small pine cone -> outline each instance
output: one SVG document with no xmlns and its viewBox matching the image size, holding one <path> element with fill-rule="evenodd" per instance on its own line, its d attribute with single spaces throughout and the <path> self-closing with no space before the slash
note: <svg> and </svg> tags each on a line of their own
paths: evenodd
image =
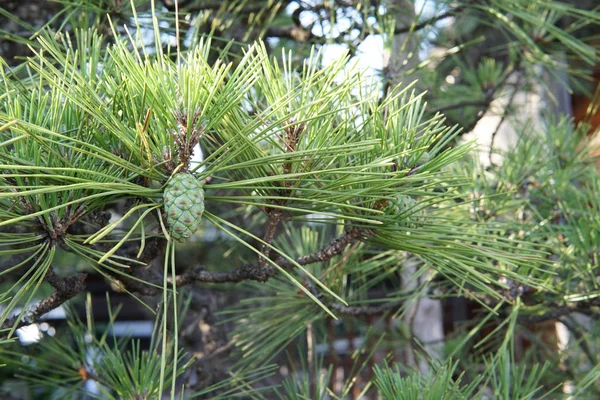
<svg viewBox="0 0 600 400">
<path fill-rule="evenodd" d="M 185 242 L 198 230 L 204 208 L 204 193 L 201 182 L 196 179 L 191 173 L 176 173 L 168 182 L 163 194 L 164 205 L 168 223 L 171 229 L 171 236 L 179 242 Z"/>
<path fill-rule="evenodd" d="M 412 229 L 416 229 L 422 227 L 426 220 L 426 213 L 424 209 L 417 209 L 420 207 L 417 201 L 408 195 L 399 194 L 390 200 L 390 205 L 386 208 L 385 213 L 394 216 L 398 216 L 397 224 L 401 226 L 405 226 Z"/>
<path fill-rule="evenodd" d="M 419 165 L 423 165 L 429 162 L 431 159 L 432 158 L 429 152 L 424 152 L 418 160 L 416 164 Z"/>
</svg>

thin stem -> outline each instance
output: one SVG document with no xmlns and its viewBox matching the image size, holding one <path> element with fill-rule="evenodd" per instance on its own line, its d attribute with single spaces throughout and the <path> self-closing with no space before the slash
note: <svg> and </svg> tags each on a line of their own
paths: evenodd
<svg viewBox="0 0 600 400">
<path fill-rule="evenodd" d="M 519 90 L 519 84 L 521 80 L 522 76 L 520 76 L 517 81 L 515 88 L 512 93 L 505 108 L 505 111 L 502 116 L 499 122 L 491 136 L 490 148 L 488 155 L 489 160 L 493 165 L 492 158 L 493 150 L 496 137 L 502 125 L 506 119 L 508 114 L 506 111 L 512 104 Z"/>
<path fill-rule="evenodd" d="M 559 319 L 559 321 L 567 327 L 567 328 L 573 335 L 583 352 L 586 356 L 591 364 L 592 365 L 597 365 L 598 361 L 594 351 L 591 349 L 589 344 L 585 337 L 585 332 L 581 328 L 577 322 L 570 316 L 567 316 Z"/>
<path fill-rule="evenodd" d="M 420 30 L 441 20 L 454 16 L 466 8 L 463 6 L 459 6 L 443 13 L 432 17 L 420 23 L 397 28 L 394 31 L 394 35 L 396 35 L 410 32 Z"/>
<path fill-rule="evenodd" d="M 483 100 L 469 100 L 456 103 L 449 104 L 435 108 L 428 111 L 434 114 L 438 113 L 442 113 L 448 111 L 458 108 L 467 107 L 488 107 L 489 102 L 487 98 Z"/>
<path fill-rule="evenodd" d="M 394 301 L 392 302 L 385 303 L 375 306 L 346 306 L 340 303 L 335 303 L 331 305 L 331 308 L 341 314 L 353 316 L 370 316 L 383 314 L 387 312 L 396 308 L 400 307 L 403 303 L 402 301 Z"/>
<path fill-rule="evenodd" d="M 295 260 L 298 264 L 303 265 L 326 261 L 343 252 L 347 245 L 362 235 L 362 230 L 359 228 L 348 228 L 342 235 L 332 240 L 328 246 L 314 253 L 300 257 Z M 281 266 L 288 267 L 292 265 L 292 263 L 281 258 L 276 262 Z"/>
</svg>

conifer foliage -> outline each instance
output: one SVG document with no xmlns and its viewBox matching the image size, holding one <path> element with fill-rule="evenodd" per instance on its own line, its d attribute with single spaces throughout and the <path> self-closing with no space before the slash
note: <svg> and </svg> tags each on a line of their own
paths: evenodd
<svg viewBox="0 0 600 400">
<path fill-rule="evenodd" d="M 502 62 L 486 57 L 474 67 L 459 57 L 472 43 L 453 44 L 464 26 L 438 33 L 438 40 L 455 33 L 442 59 L 423 61 L 418 81 L 392 87 L 352 65 L 349 55 L 324 64 L 326 29 L 287 34 L 295 40 L 301 37 L 318 47 L 287 52 L 266 41 L 222 43 L 238 17 L 258 38 L 276 34 L 281 19 L 290 18 L 306 30 L 284 1 L 225 2 L 219 7 L 164 1 L 174 14 L 143 2 L 62 2 L 64 23 L 41 30 L 28 41 L 33 55 L 15 67 L 0 59 L 0 365 L 0 377 L 27 381 L 32 398 L 242 398 L 321 399 L 378 396 L 385 399 L 538 398 L 563 395 L 595 397 L 599 391 L 600 370 L 594 353 L 600 344 L 593 327 L 599 305 L 597 283 L 600 222 L 600 178 L 587 152 L 584 127 L 574 127 L 569 119 L 547 118 L 540 127 L 521 127 L 519 143 L 503 156 L 503 163 L 483 168 L 475 160 L 475 145 L 459 138 L 507 88 L 507 82 L 540 84 L 536 68 L 557 69 L 549 54 L 559 50 L 588 67 L 599 61 L 597 52 L 575 34 L 579 28 L 600 22 L 598 11 L 580 11 L 564 2 L 468 1 L 434 3 L 446 11 L 434 18 L 417 21 L 406 32 L 389 19 L 394 2 L 298 2 L 298 7 L 322 18 L 354 19 L 359 34 L 365 34 L 372 13 L 372 32 L 386 37 L 422 29 L 450 15 L 492 26 L 509 36 Z M 97 275 L 146 311 L 156 324 L 149 347 L 113 335 L 120 305 L 110 309 L 106 330 L 95 322 L 90 297 L 85 301 L 86 280 Z M 422 298 L 471 300 L 481 312 L 446 337 L 437 356 L 416 340 L 410 323 Z M 191 324 L 199 297 L 217 292 L 223 347 L 198 351 L 189 338 L 194 326 L 208 326 L 203 317 Z M 68 327 L 25 348 L 16 337 L 17 329 L 39 322 L 48 311 L 69 305 Z M 560 321 L 572 333 L 569 345 L 559 350 L 534 335 L 531 324 Z M 357 346 L 349 337 L 350 366 L 340 367 L 335 330 L 363 338 Z M 573 87 L 581 87 L 585 70 L 567 68 Z M 441 82 L 447 72 L 464 78 L 455 85 Z M 398 354 L 401 347 L 420 361 L 412 364 Z M 417 281 L 415 290 L 403 290 L 403 278 Z M 353 36 L 347 32 L 337 38 L 352 47 Z M 85 324 L 74 305 L 86 303 Z M 218 375 L 208 373 L 217 360 L 224 364 Z M 519 348 L 522 335 L 528 335 L 530 350 Z M 207 35 L 199 28 L 202 21 L 214 29 Z M 345 368 L 340 382 L 336 368 Z"/>
</svg>

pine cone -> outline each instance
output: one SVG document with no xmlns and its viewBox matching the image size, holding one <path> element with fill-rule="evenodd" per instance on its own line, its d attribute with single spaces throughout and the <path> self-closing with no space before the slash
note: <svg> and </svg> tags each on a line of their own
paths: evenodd
<svg viewBox="0 0 600 400">
<path fill-rule="evenodd" d="M 199 227 L 202 214 L 204 210 L 204 192 L 202 188 L 202 183 L 189 173 L 177 173 L 168 182 L 163 194 L 164 205 L 168 223 L 171 229 L 171 236 L 179 242 L 186 242 Z"/>
<path fill-rule="evenodd" d="M 418 201 L 407 195 L 399 194 L 390 200 L 390 205 L 386 208 L 385 213 L 389 215 L 398 216 L 397 224 L 414 229 L 422 227 L 426 220 L 426 213 L 424 209 L 419 209 Z"/>
</svg>

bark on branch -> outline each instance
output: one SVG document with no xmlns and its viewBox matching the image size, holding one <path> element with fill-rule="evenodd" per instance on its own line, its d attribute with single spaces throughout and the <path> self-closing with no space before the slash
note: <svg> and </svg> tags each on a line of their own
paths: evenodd
<svg viewBox="0 0 600 400">
<path fill-rule="evenodd" d="M 265 268 L 259 265 L 247 264 L 233 270 L 224 272 L 210 272 L 200 268 L 189 270 L 182 274 L 175 277 L 175 282 L 179 286 L 202 282 L 205 283 L 237 283 L 249 280 L 265 282 L 276 274 L 277 270 L 272 266 Z M 332 240 L 329 245 L 318 251 L 295 259 L 295 263 L 289 260 L 280 257 L 277 261 L 278 265 L 283 268 L 288 268 L 292 267 L 296 264 L 305 265 L 329 260 L 336 255 L 341 254 L 347 246 L 362 235 L 362 229 L 358 228 L 348 228 L 342 235 Z"/>
<path fill-rule="evenodd" d="M 397 27 L 394 31 L 395 35 L 406 33 L 411 31 L 415 31 L 420 30 L 435 23 L 440 20 L 452 17 L 464 10 L 465 6 L 458 6 L 443 13 L 432 17 L 420 23 L 413 25 L 409 25 L 401 27 Z"/>
<path fill-rule="evenodd" d="M 405 302 L 403 301 L 395 301 L 372 306 L 346 306 L 340 303 L 332 303 L 331 308 L 341 314 L 353 316 L 363 316 L 380 315 L 385 313 L 393 309 L 401 307 Z"/>
<path fill-rule="evenodd" d="M 326 247 L 314 253 L 299 257 L 294 261 L 301 265 L 306 265 L 318 262 L 327 261 L 336 255 L 341 254 L 348 244 L 361 237 L 363 233 L 362 229 L 352 227 L 354 228 L 349 228 L 340 236 L 336 238 Z M 294 264 L 290 261 L 286 260 L 282 258 L 278 258 L 277 264 L 283 267 L 289 267 Z"/>
<path fill-rule="evenodd" d="M 58 276 L 50 266 L 45 278 L 52 286 L 57 290 L 36 304 L 29 306 L 21 318 L 17 315 L 5 321 L 0 328 L 0 330 L 9 329 L 17 329 L 34 323 L 40 320 L 42 316 L 63 304 L 85 289 L 85 284 L 84 282 L 88 275 L 84 273 L 78 273 L 72 276 L 63 278 Z"/>
</svg>

